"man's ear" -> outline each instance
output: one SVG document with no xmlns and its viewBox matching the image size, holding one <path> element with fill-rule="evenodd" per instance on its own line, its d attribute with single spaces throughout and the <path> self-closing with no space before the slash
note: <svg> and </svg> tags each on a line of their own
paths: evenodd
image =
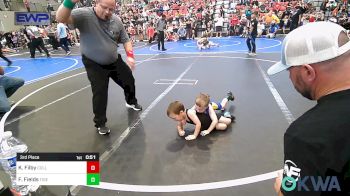
<svg viewBox="0 0 350 196">
<path fill-rule="evenodd" d="M 311 81 L 311 83 L 316 80 L 316 69 L 312 66 L 308 64 L 304 64 L 303 66 L 302 64 L 301 72 L 301 76 L 304 81 L 305 82 L 310 83 Z"/>
<path fill-rule="evenodd" d="M 4 75 L 4 70 L 2 66 L 0 66 L 0 75 Z"/>
</svg>

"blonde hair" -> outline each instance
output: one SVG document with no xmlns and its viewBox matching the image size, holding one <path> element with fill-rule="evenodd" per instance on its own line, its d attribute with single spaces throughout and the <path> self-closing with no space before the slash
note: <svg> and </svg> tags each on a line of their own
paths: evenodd
<svg viewBox="0 0 350 196">
<path fill-rule="evenodd" d="M 195 102 L 196 104 L 197 105 L 201 107 L 208 107 L 210 100 L 210 96 L 208 94 L 200 93 L 196 98 Z"/>
<path fill-rule="evenodd" d="M 180 102 L 179 101 L 175 101 L 171 103 L 170 103 L 167 110 L 167 116 L 169 116 L 171 114 L 179 115 L 181 111 L 185 111 L 184 105 Z"/>
</svg>

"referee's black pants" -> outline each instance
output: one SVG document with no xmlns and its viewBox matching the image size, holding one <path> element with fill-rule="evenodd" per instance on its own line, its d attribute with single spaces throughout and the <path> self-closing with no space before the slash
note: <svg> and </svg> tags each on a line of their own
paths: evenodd
<svg viewBox="0 0 350 196">
<path fill-rule="evenodd" d="M 160 46 L 162 46 L 162 50 L 165 50 L 164 44 L 165 34 L 164 36 L 164 31 L 159 31 L 158 38 L 158 50 L 160 50 Z"/>
<path fill-rule="evenodd" d="M 126 102 L 131 105 L 132 104 L 136 104 L 137 100 L 135 96 L 135 80 L 133 76 L 132 72 L 128 65 L 124 62 L 120 55 L 118 55 L 118 60 L 110 65 L 101 65 L 95 62 L 83 55 L 82 57 L 82 61 L 85 67 L 89 81 L 90 81 L 93 96 L 92 98 L 93 108 L 95 127 L 105 126 L 106 121 L 107 123 L 106 113 L 108 96 L 109 77 L 121 87 L 123 88 Z"/>
<path fill-rule="evenodd" d="M 46 55 L 49 57 L 50 55 L 47 49 L 44 44 L 43 39 L 40 37 L 36 38 L 32 38 L 30 43 L 28 43 L 28 46 L 30 50 L 31 58 L 35 58 L 35 51 L 37 47 L 40 52 L 39 48 L 45 51 Z"/>
</svg>

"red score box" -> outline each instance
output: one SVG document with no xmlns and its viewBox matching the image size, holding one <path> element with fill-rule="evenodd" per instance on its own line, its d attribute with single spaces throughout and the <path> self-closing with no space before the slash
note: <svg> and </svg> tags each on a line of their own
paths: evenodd
<svg viewBox="0 0 350 196">
<path fill-rule="evenodd" d="M 100 173 L 99 162 L 100 161 L 88 161 L 87 164 L 87 171 L 88 175 L 90 173 Z"/>
</svg>

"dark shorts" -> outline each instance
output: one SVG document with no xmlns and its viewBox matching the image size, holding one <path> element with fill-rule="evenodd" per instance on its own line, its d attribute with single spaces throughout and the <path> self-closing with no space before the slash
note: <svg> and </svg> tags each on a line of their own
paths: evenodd
<svg viewBox="0 0 350 196">
<path fill-rule="evenodd" d="M 216 29 L 217 32 L 222 32 L 222 26 L 217 26 Z"/>
</svg>

